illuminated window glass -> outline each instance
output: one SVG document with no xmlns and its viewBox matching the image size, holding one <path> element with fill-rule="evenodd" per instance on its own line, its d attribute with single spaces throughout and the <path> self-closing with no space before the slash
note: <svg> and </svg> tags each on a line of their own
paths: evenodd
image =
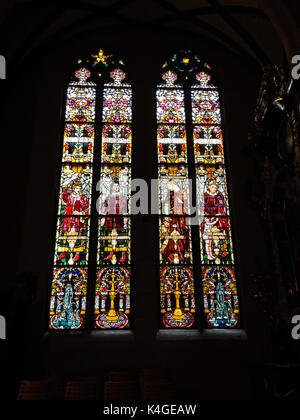
<svg viewBox="0 0 300 420">
<path fill-rule="evenodd" d="M 122 82 L 126 75 L 123 61 L 115 58 L 112 54 L 107 55 L 102 50 L 85 60 L 79 60 L 74 80 L 67 87 L 61 171 L 59 193 L 53 275 L 51 288 L 49 328 L 56 330 L 72 330 L 86 328 L 86 312 L 95 309 L 95 328 L 124 328 L 129 326 L 130 297 L 130 228 L 129 203 L 131 164 L 131 148 L 132 96 L 130 84 Z M 97 229 L 97 255 L 90 259 L 90 235 L 93 224 Z M 88 308 L 87 291 L 92 286 L 95 290 L 95 308 Z M 101 155 L 100 181 L 95 179 L 94 172 L 100 171 L 96 166 L 95 151 Z M 92 205 L 97 202 L 98 224 L 94 219 Z M 96 270 L 96 288 L 89 279 L 94 277 Z M 90 260 L 96 260 L 97 267 L 91 265 Z"/>
<path fill-rule="evenodd" d="M 182 86 L 176 83 L 177 75 L 170 70 L 161 75 L 165 83 L 158 86 L 156 93 L 157 138 L 158 154 L 159 204 L 160 215 L 159 221 L 160 277 L 160 288 L 161 320 L 162 325 L 167 328 L 188 328 L 194 324 L 195 314 L 195 305 L 191 234 L 190 226 L 187 222 L 190 210 L 187 158 L 187 146 L 185 120 L 186 122 L 184 92 Z"/>
<path fill-rule="evenodd" d="M 88 271 L 92 183 L 95 113 L 96 87 L 95 83 L 89 81 L 91 74 L 87 68 L 80 68 L 75 74 L 77 81 L 73 81 L 68 85 L 65 118 L 65 127 L 64 131 L 62 165 L 59 198 L 53 275 L 50 304 L 50 329 L 77 329 L 85 327 L 86 302 Z"/>
<path fill-rule="evenodd" d="M 209 73 L 203 71 L 196 74 L 196 84 L 192 86 L 191 91 L 192 115 L 194 150 L 196 169 L 198 209 L 200 218 L 200 242 L 205 323 L 211 328 L 233 328 L 239 323 L 239 305 L 235 272 L 231 228 L 229 200 L 227 189 L 226 173 L 221 122 L 221 109 L 218 89 L 210 83 L 211 77 Z"/>
<path fill-rule="evenodd" d="M 132 91 L 130 85 L 123 82 L 126 76 L 122 70 L 118 69 L 111 73 L 112 83 L 105 84 L 103 92 L 102 133 L 102 159 L 100 181 L 100 196 L 98 204 L 99 215 L 97 265 L 95 300 L 95 327 L 102 329 L 115 329 L 128 328 L 130 324 L 129 316 L 130 310 L 130 216 L 131 146 L 132 131 L 131 127 L 132 119 Z"/>
<path fill-rule="evenodd" d="M 181 51 L 164 64 L 162 77 L 166 83 L 158 86 L 156 91 L 157 139 L 159 171 L 159 201 L 161 214 L 159 224 L 161 326 L 167 328 L 182 328 L 193 327 L 198 323 L 206 328 L 233 328 L 239 325 L 239 304 L 231 227 L 230 209 L 226 176 L 220 100 L 218 88 L 210 83 L 212 78 L 210 66 L 201 62 L 200 58 L 189 51 Z M 191 193 L 188 183 L 188 167 L 192 169 L 192 176 L 196 181 L 196 218 L 199 231 L 200 247 L 200 255 L 193 255 L 191 236 L 195 223 L 188 224 Z M 198 278 L 193 275 L 193 263 L 201 266 Z M 194 292 L 202 295 L 202 303 L 194 300 Z M 181 84 L 176 83 L 181 80 Z"/>
</svg>

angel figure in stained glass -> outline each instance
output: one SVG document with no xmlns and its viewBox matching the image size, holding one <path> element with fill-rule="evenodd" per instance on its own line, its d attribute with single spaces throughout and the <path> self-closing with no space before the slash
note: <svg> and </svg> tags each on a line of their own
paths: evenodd
<svg viewBox="0 0 300 420">
<path fill-rule="evenodd" d="M 64 215 L 81 215 L 85 214 L 89 206 L 89 201 L 86 196 L 82 194 L 82 186 L 81 182 L 77 181 L 72 184 L 71 190 L 68 187 L 64 188 L 62 195 L 62 199 L 65 205 Z"/>
<path fill-rule="evenodd" d="M 226 215 L 226 209 L 224 195 L 219 190 L 217 180 L 213 179 L 209 181 L 207 190 L 204 194 L 204 214 L 208 216 L 222 216 Z"/>
<path fill-rule="evenodd" d="M 220 241 L 226 241 L 227 239 L 228 224 L 228 220 L 223 218 L 215 217 L 205 217 L 201 225 L 201 230 L 203 237 L 204 242 L 205 240 L 205 248 L 208 259 L 212 261 L 217 259 L 219 252 L 219 245 Z M 225 250 L 227 251 L 221 255 L 223 256 L 227 255 L 229 251 Z"/>
<path fill-rule="evenodd" d="M 117 259 L 115 253 L 119 250 L 123 251 L 119 262 L 124 263 L 126 259 L 126 253 L 127 247 L 126 240 L 118 238 L 118 235 L 127 229 L 128 218 L 121 216 L 128 212 L 128 201 L 127 197 L 121 194 L 118 179 L 115 179 L 111 186 L 111 191 L 110 195 L 106 197 L 101 210 L 101 213 L 107 215 L 113 215 L 110 217 L 102 217 L 100 221 L 100 227 L 104 229 L 105 234 L 111 236 L 111 247 L 109 254 L 105 259 L 106 261 L 110 260 L 112 263 L 116 263 Z"/>
<path fill-rule="evenodd" d="M 226 215 L 226 209 L 224 195 L 220 192 L 217 181 L 215 179 L 211 179 L 208 183 L 207 191 L 204 194 L 204 217 L 201 226 L 202 237 L 205 243 L 205 249 L 208 260 L 211 261 L 215 260 L 216 262 L 220 263 L 219 257 L 219 245 L 221 241 L 224 247 L 226 247 L 226 243 L 228 231 L 228 219 L 220 217 Z M 229 251 L 226 249 L 222 249 L 223 257 L 227 255 Z"/>
<path fill-rule="evenodd" d="M 187 191 L 182 188 L 178 184 L 175 179 L 169 179 L 167 183 L 167 196 L 164 203 L 164 208 L 165 214 L 176 215 L 183 215 L 187 214 Z"/>
<path fill-rule="evenodd" d="M 80 251 L 85 249 L 84 241 L 86 240 L 85 235 L 86 234 L 85 219 L 77 216 L 85 215 L 89 206 L 89 201 L 87 197 L 81 193 L 82 186 L 79 181 L 75 181 L 70 189 L 67 186 L 62 193 L 62 200 L 65 204 L 64 215 L 69 217 L 65 217 L 62 219 L 61 230 L 62 235 L 64 235 L 68 243 L 69 248 L 76 251 L 74 257 L 71 255 L 69 263 L 73 263 L 80 259 Z M 58 256 L 58 260 L 63 260 L 67 257 L 66 250 Z M 62 250 L 66 247 L 60 247 Z"/>
<path fill-rule="evenodd" d="M 170 263 L 177 264 L 185 262 L 190 256 L 189 251 L 189 233 L 185 223 L 185 218 L 173 218 L 163 217 L 163 225 L 161 229 L 161 240 L 162 242 L 161 249 L 163 257 Z"/>
</svg>

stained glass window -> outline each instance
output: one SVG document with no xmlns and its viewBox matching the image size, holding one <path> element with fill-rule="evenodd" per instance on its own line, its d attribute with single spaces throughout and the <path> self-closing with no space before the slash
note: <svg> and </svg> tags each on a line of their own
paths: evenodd
<svg viewBox="0 0 300 420">
<path fill-rule="evenodd" d="M 165 83 L 158 85 L 156 92 L 156 106 L 160 218 L 159 227 L 160 281 L 161 325 L 165 328 L 193 328 L 198 322 L 206 328 L 233 328 L 239 325 L 239 304 L 231 227 L 230 209 L 226 176 L 219 89 L 211 83 L 211 67 L 189 51 L 181 51 L 164 64 L 162 78 Z M 188 173 L 191 169 L 191 176 L 196 182 L 196 222 L 190 223 L 192 191 Z M 192 238 L 200 237 L 200 246 L 192 247 Z M 193 264 L 200 264 L 199 274 L 195 279 Z M 195 300 L 195 292 L 202 295 L 202 303 Z M 200 255 L 193 255 L 193 248 L 200 249 Z M 200 229 L 198 235 L 192 234 L 196 229 Z"/>
<path fill-rule="evenodd" d="M 213 328 L 232 328 L 239 324 L 239 304 L 234 263 L 234 257 L 232 241 L 230 210 L 227 187 L 226 172 L 221 121 L 221 110 L 218 89 L 210 83 L 211 77 L 208 72 L 200 71 L 195 78 L 197 83 L 191 87 L 192 121 L 196 171 L 198 208 L 200 219 L 200 242 L 202 274 L 202 280 L 204 307 L 204 324 Z"/>
<path fill-rule="evenodd" d="M 62 168 L 61 172 L 55 250 L 53 275 L 50 304 L 50 328 L 57 330 L 79 329 L 85 326 L 86 304 L 88 272 L 90 228 L 94 139 L 96 83 L 89 81 L 91 74 L 87 68 L 80 68 L 75 74 L 77 81 L 73 81 L 68 85 L 65 118 L 65 124 L 63 145 Z"/>
<path fill-rule="evenodd" d="M 122 69 L 115 69 L 110 75 L 113 82 L 105 84 L 103 92 L 102 127 L 102 145 L 101 170 L 99 186 L 100 196 L 98 202 L 98 211 L 100 215 L 98 225 L 98 242 L 96 283 L 94 316 L 95 314 L 95 328 L 102 329 L 117 329 L 128 328 L 130 324 L 130 247 L 131 225 L 130 214 L 131 148 L 132 130 L 131 126 L 132 120 L 132 91 L 130 85 L 123 82 L 126 76 Z"/>
<path fill-rule="evenodd" d="M 94 309 L 95 317 L 94 328 L 116 329 L 129 327 L 130 299 L 130 224 L 129 207 L 131 171 L 132 109 L 132 94 L 130 85 L 123 82 L 126 76 L 123 60 L 118 60 L 111 54 L 106 54 L 101 50 L 85 60 L 79 60 L 74 80 L 69 83 L 66 94 L 65 118 L 56 233 L 53 274 L 51 291 L 49 328 L 56 330 L 74 330 L 86 327 L 86 311 L 88 310 L 87 291 L 92 286 L 95 290 L 95 300 Z M 93 226 L 97 228 L 97 258 L 90 258 L 90 250 L 91 230 Z M 99 217 L 97 223 L 91 215 L 96 213 L 92 208 L 92 203 L 96 203 Z M 100 168 L 93 162 L 96 151 L 101 155 Z M 93 278 L 96 270 L 96 284 L 91 286 L 89 278 Z M 100 169 L 100 181 L 95 180 L 94 173 L 98 173 Z M 96 260 L 97 267 L 91 264 L 90 260 Z M 96 200 L 97 188 L 101 196 Z"/>
<path fill-rule="evenodd" d="M 123 61 L 101 50 L 85 61 L 79 60 L 74 79 L 67 86 L 56 230 L 50 305 L 50 328 L 56 330 L 72 330 L 87 327 L 86 311 L 93 311 L 93 329 L 116 330 L 130 327 L 131 267 L 131 227 L 130 202 L 132 163 L 132 89 L 127 80 Z M 156 121 L 159 193 L 159 259 L 160 319 L 162 328 L 193 328 L 199 325 L 211 328 L 233 328 L 240 325 L 239 303 L 230 209 L 224 151 L 221 108 L 219 89 L 211 83 L 212 73 L 210 66 L 188 51 L 183 51 L 172 56 L 171 67 L 168 62 L 163 65 L 162 82 L 156 88 Z M 193 207 L 196 203 L 197 211 L 196 228 Z M 105 70 L 99 72 L 98 65 Z"/>
<path fill-rule="evenodd" d="M 195 316 L 195 306 L 192 251 L 191 232 L 188 220 L 190 210 L 187 156 L 187 144 L 185 123 L 186 119 L 184 93 L 182 86 L 176 83 L 177 75 L 170 70 L 161 75 L 165 83 L 158 86 L 156 93 L 157 105 L 156 109 L 157 121 L 157 128 L 159 195 L 159 207 L 160 211 L 159 222 L 160 262 L 160 298 L 161 324 L 167 328 L 188 328 L 194 324 Z"/>
</svg>

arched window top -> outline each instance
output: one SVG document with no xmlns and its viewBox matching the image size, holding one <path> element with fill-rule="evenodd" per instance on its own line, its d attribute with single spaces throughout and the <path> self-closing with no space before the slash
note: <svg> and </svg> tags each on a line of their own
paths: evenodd
<svg viewBox="0 0 300 420">
<path fill-rule="evenodd" d="M 71 77 L 73 81 L 74 76 L 80 80 L 80 76 L 82 77 L 81 82 L 87 81 L 88 82 L 83 84 L 102 83 L 111 83 L 115 85 L 126 84 L 128 80 L 128 69 L 123 59 L 116 55 L 106 51 L 101 47 L 98 52 L 92 52 L 84 58 L 79 58 L 74 65 Z M 126 82 L 124 82 L 125 78 Z"/>
<path fill-rule="evenodd" d="M 162 71 L 163 75 L 170 72 L 174 73 L 176 76 L 176 83 L 182 85 L 187 85 L 189 86 L 194 84 L 196 85 L 192 87 L 203 87 L 216 88 L 215 76 L 212 68 L 201 56 L 196 54 L 190 50 L 180 50 L 172 55 L 162 66 Z M 168 82 L 172 81 L 168 78 Z"/>
</svg>

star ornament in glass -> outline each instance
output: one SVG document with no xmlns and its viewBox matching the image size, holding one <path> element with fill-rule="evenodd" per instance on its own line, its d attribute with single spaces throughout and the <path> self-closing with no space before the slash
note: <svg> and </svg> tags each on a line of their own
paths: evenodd
<svg viewBox="0 0 300 420">
<path fill-rule="evenodd" d="M 98 53 L 99 54 L 92 54 L 92 56 L 95 60 L 94 61 L 94 65 L 95 65 L 101 62 L 106 66 L 108 65 L 107 60 L 110 56 L 111 55 L 104 55 L 104 52 L 101 48 Z"/>
</svg>

